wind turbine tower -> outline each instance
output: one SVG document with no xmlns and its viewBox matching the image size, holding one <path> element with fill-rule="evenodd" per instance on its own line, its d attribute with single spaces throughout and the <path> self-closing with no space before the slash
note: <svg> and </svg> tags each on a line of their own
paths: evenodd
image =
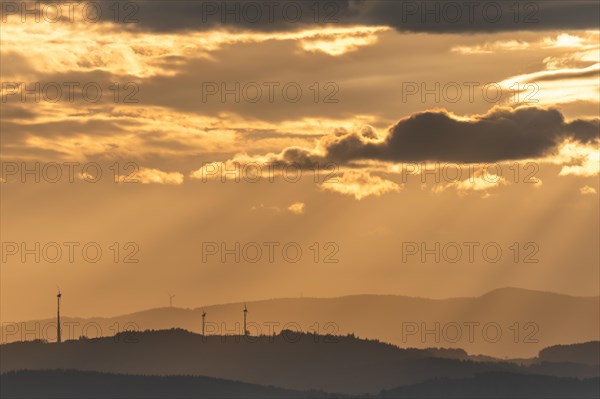
<svg viewBox="0 0 600 399">
<path fill-rule="evenodd" d="M 61 297 L 62 295 L 59 288 L 57 295 L 57 343 L 61 343 L 62 342 L 61 335 L 61 328 L 60 315 L 60 311 Z"/>
<path fill-rule="evenodd" d="M 246 336 L 248 335 L 247 324 L 247 316 L 248 310 L 246 305 L 245 303 L 243 312 L 244 316 L 244 327 L 243 332 L 244 330 L 244 335 Z"/>
<path fill-rule="evenodd" d="M 173 298 L 177 295 L 172 294 L 168 294 L 169 296 L 169 302 L 171 309 L 173 306 Z"/>
<path fill-rule="evenodd" d="M 202 336 L 205 336 L 205 321 L 206 313 L 203 308 L 202 313 Z"/>
</svg>

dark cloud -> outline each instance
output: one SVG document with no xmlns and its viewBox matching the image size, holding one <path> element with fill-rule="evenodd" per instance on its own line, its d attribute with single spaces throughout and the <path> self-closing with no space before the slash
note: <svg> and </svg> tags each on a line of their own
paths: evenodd
<svg viewBox="0 0 600 399">
<path fill-rule="evenodd" d="M 322 158 L 302 148 L 289 148 L 283 152 L 283 160 L 290 162 L 297 162 L 304 165 L 328 162 L 347 164 L 365 160 L 374 160 L 398 162 L 438 161 L 466 163 L 475 162 L 490 162 L 533 158 L 551 153 L 561 141 L 569 138 L 582 143 L 589 143 L 599 138 L 599 120 L 578 120 L 566 123 L 562 114 L 556 109 L 531 108 L 513 109 L 498 108 L 476 119 L 466 120 L 457 119 L 445 112 L 425 112 L 414 114 L 400 121 L 391 128 L 387 137 L 383 140 L 373 139 L 371 133 L 350 133 L 325 137 L 321 142 L 326 154 Z"/>
<path fill-rule="evenodd" d="M 371 24 L 383 24 L 401 31 L 430 32 L 438 33 L 453 32 L 489 32 L 531 30 L 575 29 L 597 28 L 598 2 L 577 0 L 573 1 L 550 0 L 517 2 L 504 0 L 462 1 L 443 0 L 439 1 L 404 1 L 360 1 L 363 10 L 359 15 Z"/>
<path fill-rule="evenodd" d="M 596 29 L 599 6 L 598 1 L 569 1 L 555 0 L 516 2 L 512 0 L 448 1 L 334 0 L 318 2 L 301 0 L 255 1 L 188 1 L 182 0 L 136 1 L 137 8 L 131 5 L 132 1 L 123 1 L 118 21 L 138 21 L 122 25 L 128 28 L 166 32 L 182 30 L 206 30 L 224 27 L 264 32 L 271 31 L 287 31 L 305 27 L 313 27 L 353 25 L 367 25 L 388 26 L 401 31 L 426 32 L 490 32 L 524 30 L 579 29 Z M 108 21 L 115 21 L 114 7 L 103 7 L 102 18 Z"/>
</svg>

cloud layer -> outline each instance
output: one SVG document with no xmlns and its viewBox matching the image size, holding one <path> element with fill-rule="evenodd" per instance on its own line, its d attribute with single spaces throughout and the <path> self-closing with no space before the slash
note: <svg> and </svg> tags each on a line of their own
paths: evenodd
<svg viewBox="0 0 600 399">
<path fill-rule="evenodd" d="M 592 1 L 546 1 L 524 2 L 515 7 L 515 2 L 486 0 L 470 2 L 428 1 L 331 0 L 324 2 L 314 2 L 293 0 L 267 1 L 174 1 L 136 1 L 137 7 L 130 5 L 127 10 L 130 21 L 138 21 L 125 25 L 130 28 L 160 32 L 230 28 L 262 32 L 289 31 L 307 27 L 351 25 L 386 26 L 402 31 L 446 33 L 451 32 L 492 32 L 507 31 L 596 28 L 599 3 Z M 107 21 L 114 21 L 114 14 L 106 10 L 101 17 Z"/>
</svg>

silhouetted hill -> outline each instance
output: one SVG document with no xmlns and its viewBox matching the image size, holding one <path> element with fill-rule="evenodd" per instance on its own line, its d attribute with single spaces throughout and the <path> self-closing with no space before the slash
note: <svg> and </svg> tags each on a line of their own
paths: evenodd
<svg viewBox="0 0 600 399">
<path fill-rule="evenodd" d="M 546 348 L 540 351 L 538 358 L 542 361 L 551 362 L 568 362 L 592 365 L 596 365 L 600 364 L 600 341 L 594 341 L 579 344 L 565 345 L 559 345 Z"/>
<path fill-rule="evenodd" d="M 89 372 L 70 370 L 48 370 L 34 371 L 29 370 L 1 374 L 0 397 L 5 398 L 117 398 L 238 398 L 291 399 L 296 398 L 317 399 L 336 398 L 359 399 L 361 396 L 343 396 L 313 391 L 296 391 L 207 377 L 187 376 L 147 376 Z M 472 378 L 451 379 L 440 378 L 413 385 L 404 386 L 381 392 L 376 398 L 530 398 L 597 398 L 600 394 L 600 378 L 582 380 L 535 375 L 524 375 L 500 372 L 479 373 Z"/>
<path fill-rule="evenodd" d="M 532 375 L 524 375 L 508 373 L 483 373 L 468 379 L 455 379 L 441 378 L 414 385 L 405 386 L 383 392 L 378 396 L 388 398 L 499 398 L 596 398 L 600 397 L 600 379 L 596 378 L 580 380 L 571 378 L 560 378 L 548 376 Z"/>
<path fill-rule="evenodd" d="M 324 393 L 314 392 L 301 392 L 206 377 L 178 376 L 147 376 L 125 375 L 69 370 L 45 370 L 41 371 L 23 371 L 1 374 L 0 397 L 5 398 L 71 398 L 75 399 L 96 398 L 238 398 L 262 398 L 266 399 L 301 398 L 329 398 L 334 397 Z"/>
<path fill-rule="evenodd" d="M 483 354 L 500 358 L 533 358 L 543 347 L 567 343 L 598 340 L 600 336 L 600 297 L 578 297 L 512 288 L 497 289 L 477 298 L 428 299 L 397 296 L 361 295 L 327 299 L 307 298 L 265 300 L 248 303 L 250 328 L 253 335 L 271 334 L 271 327 L 276 321 L 275 330 L 280 332 L 283 328 L 300 329 L 305 332 L 317 330 L 321 334 L 343 335 L 353 333 L 358 336 L 392 343 L 399 346 L 420 348 L 437 347 L 461 348 L 472 354 Z M 201 309 L 160 308 L 109 318 L 63 318 L 63 337 L 77 339 L 82 333 L 82 326 L 88 325 L 87 334 L 95 336 L 99 331 L 105 336 L 113 336 L 117 328 L 120 332 L 127 326 L 137 326 L 138 330 L 180 328 L 200 333 L 201 329 Z M 240 335 L 243 303 L 234 303 L 203 307 L 207 313 L 207 331 L 211 334 L 229 334 L 237 330 Z M 3 320 L 2 343 L 43 337 L 45 330 L 48 339 L 53 340 L 56 328 L 54 318 L 40 321 L 30 321 L 23 325 L 9 325 Z M 67 323 L 79 323 L 69 328 Z M 435 332 L 426 334 L 426 330 Z"/>
<path fill-rule="evenodd" d="M 249 337 L 239 336 L 202 336 L 179 329 L 123 334 L 91 341 L 83 340 L 68 341 L 61 344 L 38 342 L 13 343 L 0 346 L 0 372 L 37 369 L 71 369 L 128 374 L 157 375 L 189 375 L 215 377 L 263 385 L 270 385 L 297 390 L 320 390 L 329 392 L 351 394 L 376 393 L 382 390 L 425 381 L 436 377 L 469 378 L 480 372 L 503 371 L 585 377 L 599 376 L 598 366 L 550 363 L 524 367 L 508 362 L 487 362 L 466 360 L 464 352 L 455 350 L 431 349 L 403 349 L 385 343 L 348 336 L 325 336 L 284 331 L 274 336 Z"/>
</svg>

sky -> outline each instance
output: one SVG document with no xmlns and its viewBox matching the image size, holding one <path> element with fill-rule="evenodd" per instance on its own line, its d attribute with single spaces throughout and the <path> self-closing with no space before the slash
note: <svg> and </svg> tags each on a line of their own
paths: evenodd
<svg viewBox="0 0 600 399">
<path fill-rule="evenodd" d="M 600 56 L 599 5 L 596 1 L 464 2 L 359 1 L 339 0 L 316 4 L 305 1 L 252 2 L 172 1 L 27 3 L 1 1 L 1 122 L 1 218 L 0 319 L 7 321 L 52 317 L 57 287 L 63 292 L 64 312 L 72 316 L 108 316 L 168 305 L 168 294 L 175 294 L 174 305 L 180 307 L 284 297 L 330 297 L 359 294 L 394 294 L 435 298 L 477 296 L 494 289 L 508 286 L 585 296 L 599 295 L 599 90 Z"/>
</svg>

